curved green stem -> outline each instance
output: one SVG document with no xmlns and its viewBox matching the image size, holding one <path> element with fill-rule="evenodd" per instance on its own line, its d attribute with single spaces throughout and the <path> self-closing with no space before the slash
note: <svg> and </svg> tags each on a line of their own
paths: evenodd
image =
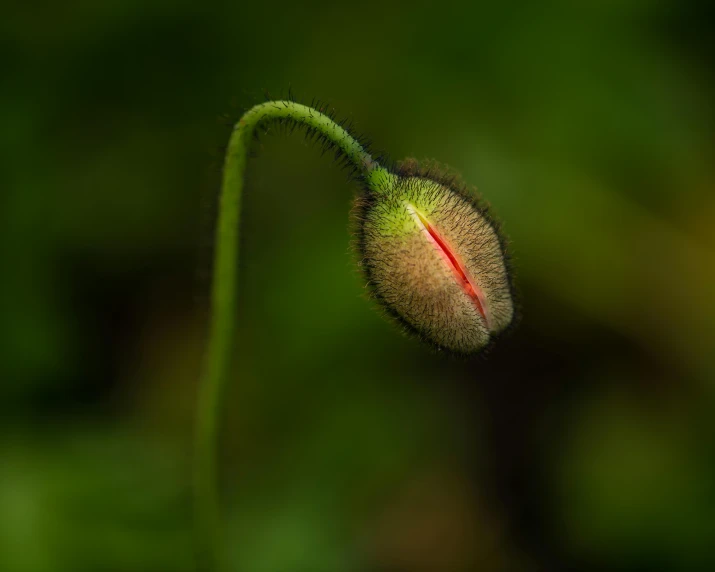
<svg viewBox="0 0 715 572">
<path fill-rule="evenodd" d="M 199 566 L 202 570 L 215 570 L 221 567 L 222 556 L 221 528 L 217 479 L 217 447 L 221 399 L 230 376 L 231 358 L 236 349 L 235 345 L 237 285 L 238 274 L 241 201 L 247 157 L 256 127 L 266 121 L 285 120 L 314 129 L 339 148 L 370 187 L 377 189 L 390 174 L 372 158 L 354 137 L 329 117 L 312 108 L 289 101 L 271 101 L 252 107 L 237 123 L 231 136 L 225 158 L 216 232 L 211 305 L 211 323 L 203 375 L 200 381 L 195 438 L 195 503 Z"/>
</svg>

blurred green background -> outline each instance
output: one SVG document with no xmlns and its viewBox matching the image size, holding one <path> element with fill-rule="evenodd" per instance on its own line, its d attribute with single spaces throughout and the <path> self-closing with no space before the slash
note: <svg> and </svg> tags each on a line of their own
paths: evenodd
<svg viewBox="0 0 715 572">
<path fill-rule="evenodd" d="M 434 158 L 455 168 L 489 200 L 511 238 L 523 309 L 522 326 L 484 359 L 461 361 L 444 358 L 405 338 L 369 306 L 349 247 L 348 212 L 357 186 L 299 135 L 263 138 L 249 167 L 244 211 L 240 334 L 235 379 L 227 397 L 221 459 L 227 545 L 233 569 L 252 572 L 331 571 L 715 570 L 715 144 L 712 3 L 629 1 L 437 4 L 177 2 L 113 1 L 6 7 L 0 25 L 2 151 L 0 166 L 0 571 L 194 571 L 191 514 L 191 438 L 197 376 L 205 343 L 212 232 L 223 145 L 242 110 L 263 99 L 263 92 L 326 100 L 392 157 Z"/>
</svg>

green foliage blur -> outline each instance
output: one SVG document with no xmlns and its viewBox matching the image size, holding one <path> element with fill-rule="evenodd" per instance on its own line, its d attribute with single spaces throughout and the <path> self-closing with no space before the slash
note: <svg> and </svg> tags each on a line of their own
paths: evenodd
<svg viewBox="0 0 715 572">
<path fill-rule="evenodd" d="M 262 137 L 248 171 L 243 224 L 239 338 L 234 381 L 225 402 L 221 460 L 226 542 L 232 569 L 250 572 L 661 570 L 715 569 L 715 92 L 712 4 L 693 0 L 431 4 L 117 1 L 5 6 L 0 24 L 0 192 L 0 570 L 5 572 L 192 571 L 191 443 L 197 379 L 205 343 L 212 234 L 223 147 L 240 112 L 270 94 L 325 99 L 393 158 L 433 158 L 454 167 L 488 199 L 511 239 L 524 316 L 519 329 L 482 360 L 450 360 L 407 339 L 370 307 L 349 246 L 348 214 L 357 186 L 299 135 Z"/>
</svg>

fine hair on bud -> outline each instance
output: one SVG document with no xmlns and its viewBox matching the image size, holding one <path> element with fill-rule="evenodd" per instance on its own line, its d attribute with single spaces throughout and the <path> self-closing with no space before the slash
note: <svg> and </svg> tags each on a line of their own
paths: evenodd
<svg viewBox="0 0 715 572">
<path fill-rule="evenodd" d="M 455 177 L 436 165 L 420 166 L 415 160 L 407 160 L 397 165 L 392 174 L 378 189 L 368 187 L 358 199 L 354 211 L 358 252 L 371 292 L 391 316 L 397 319 L 407 330 L 440 349 L 463 355 L 479 353 L 511 325 L 515 316 L 515 302 L 508 255 L 499 227 L 473 193 Z"/>
</svg>

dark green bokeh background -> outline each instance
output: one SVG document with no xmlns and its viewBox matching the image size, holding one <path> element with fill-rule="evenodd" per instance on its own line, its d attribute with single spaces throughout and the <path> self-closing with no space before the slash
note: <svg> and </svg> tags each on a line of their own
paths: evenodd
<svg viewBox="0 0 715 572">
<path fill-rule="evenodd" d="M 221 460 L 227 546 L 235 570 L 255 571 L 686 570 L 715 566 L 715 149 L 712 3 L 687 1 L 479 3 L 398 6 L 387 3 L 195 3 L 124 0 L 7 8 L 0 23 L 0 115 L 2 150 L 0 157 L 0 569 L 7 572 L 192 570 L 190 477 L 192 423 L 198 371 L 205 340 L 212 231 L 222 147 L 242 109 L 291 87 L 300 99 L 324 98 L 393 157 L 435 158 L 459 170 L 491 203 L 511 238 L 523 303 L 523 324 L 484 360 L 452 361 L 406 339 L 371 309 L 349 248 L 348 213 L 356 185 L 300 136 L 263 138 L 249 169 L 244 210 L 240 338 L 235 379 L 225 404 L 227 422 Z"/>
</svg>

